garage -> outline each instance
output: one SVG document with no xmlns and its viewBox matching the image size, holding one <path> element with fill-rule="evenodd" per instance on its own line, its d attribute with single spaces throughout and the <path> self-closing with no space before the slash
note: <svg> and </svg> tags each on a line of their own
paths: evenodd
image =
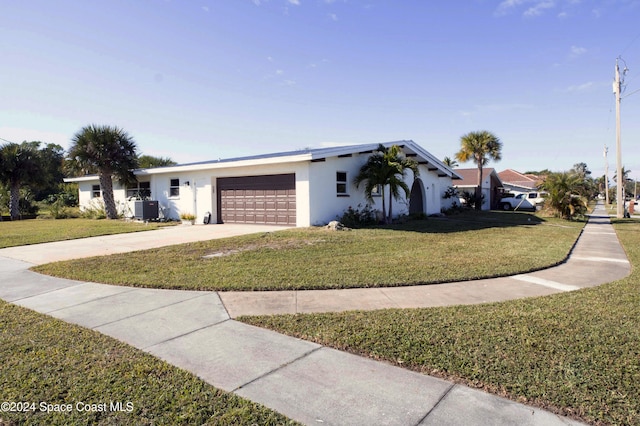
<svg viewBox="0 0 640 426">
<path fill-rule="evenodd" d="M 267 175 L 221 178 L 217 179 L 218 193 L 218 217 L 222 223 L 245 223 L 287 225 L 296 226 L 296 205 L 295 174 L 282 174 L 278 175 Z"/>
</svg>

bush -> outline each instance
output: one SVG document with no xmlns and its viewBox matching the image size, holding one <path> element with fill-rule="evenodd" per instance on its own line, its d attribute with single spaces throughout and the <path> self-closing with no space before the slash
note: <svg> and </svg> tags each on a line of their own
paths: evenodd
<svg viewBox="0 0 640 426">
<path fill-rule="evenodd" d="M 375 225 L 378 223 L 377 216 L 377 211 L 375 210 L 368 204 L 363 207 L 359 204 L 356 208 L 349 206 L 342 216 L 338 216 L 337 219 L 344 225 L 350 228 L 361 228 Z"/>
<path fill-rule="evenodd" d="M 103 219 L 107 218 L 104 203 L 101 199 L 94 199 L 85 207 L 81 211 L 81 215 L 83 218 L 94 219 Z"/>
<path fill-rule="evenodd" d="M 484 200 L 484 194 L 482 194 L 478 198 L 475 193 L 464 191 L 461 195 L 462 197 L 465 201 L 466 206 L 474 210 L 479 202 L 481 206 Z"/>
</svg>

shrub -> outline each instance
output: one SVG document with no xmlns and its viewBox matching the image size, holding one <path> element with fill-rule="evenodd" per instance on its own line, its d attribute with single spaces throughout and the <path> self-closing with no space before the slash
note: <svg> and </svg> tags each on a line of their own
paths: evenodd
<svg viewBox="0 0 640 426">
<path fill-rule="evenodd" d="M 94 199 L 86 206 L 81 210 L 81 215 L 83 218 L 94 219 L 104 219 L 107 217 L 104 202 L 99 198 Z"/>
<path fill-rule="evenodd" d="M 349 206 L 342 215 L 336 218 L 344 225 L 351 228 L 361 228 L 376 225 L 378 222 L 377 218 L 378 212 L 368 204 L 363 207 L 359 204 L 356 208 Z"/>
<path fill-rule="evenodd" d="M 465 201 L 466 206 L 472 209 L 475 209 L 478 203 L 482 204 L 484 200 L 484 194 L 481 194 L 479 198 L 476 194 L 471 192 L 465 191 L 463 191 L 461 195 L 462 197 Z"/>
<path fill-rule="evenodd" d="M 180 218 L 185 221 L 193 221 L 197 218 L 196 217 L 194 214 L 185 212 L 180 214 Z"/>
</svg>

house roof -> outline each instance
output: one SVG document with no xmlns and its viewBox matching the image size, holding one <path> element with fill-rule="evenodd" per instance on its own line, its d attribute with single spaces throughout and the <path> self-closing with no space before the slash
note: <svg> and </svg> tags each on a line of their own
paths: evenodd
<svg viewBox="0 0 640 426">
<path fill-rule="evenodd" d="M 457 169 L 455 170 L 458 175 L 460 175 L 461 179 L 455 183 L 455 186 L 461 187 L 466 186 L 470 187 L 474 187 L 478 186 L 478 168 L 469 168 L 467 169 Z M 500 181 L 500 179 L 494 168 L 483 168 L 483 177 L 492 176 Z"/>
<path fill-rule="evenodd" d="M 331 157 L 346 157 L 356 154 L 373 153 L 380 143 L 331 147 L 327 148 L 307 149 L 234 158 L 213 160 L 162 167 L 136 170 L 135 175 L 145 175 L 194 171 L 209 169 L 250 166 L 307 161 L 319 161 Z M 440 177 L 460 178 L 458 174 L 412 140 L 397 141 L 382 143 L 386 148 L 395 145 L 401 146 L 407 157 L 414 158 L 420 164 L 426 165 L 429 170 L 437 172 Z M 97 179 L 96 175 L 64 179 L 68 182 L 77 182 Z"/>
<path fill-rule="evenodd" d="M 539 182 L 539 178 L 537 176 L 529 174 L 525 175 L 512 169 L 508 169 L 498 173 L 498 175 L 503 183 L 508 185 L 530 190 L 537 188 Z"/>
</svg>

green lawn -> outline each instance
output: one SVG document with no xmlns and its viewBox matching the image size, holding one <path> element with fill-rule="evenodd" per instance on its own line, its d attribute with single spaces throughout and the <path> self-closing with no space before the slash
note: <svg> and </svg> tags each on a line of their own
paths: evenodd
<svg viewBox="0 0 640 426">
<path fill-rule="evenodd" d="M 515 274 L 551 266 L 563 261 L 577 238 L 584 224 L 579 222 L 567 222 L 556 219 L 541 219 L 532 214 L 507 212 L 470 212 L 446 218 L 432 218 L 376 229 L 361 229 L 344 232 L 329 231 L 323 228 L 295 229 L 180 245 L 131 253 L 61 262 L 35 267 L 35 271 L 67 278 L 124 285 L 164 288 L 210 290 L 278 290 L 390 286 L 445 282 Z"/>
<path fill-rule="evenodd" d="M 596 424 L 640 425 L 640 273 L 637 267 L 640 263 L 640 220 L 615 221 L 615 228 L 634 267 L 631 275 L 623 280 L 593 288 L 545 297 L 473 306 L 340 313 L 287 315 L 269 317 L 245 317 L 240 320 L 325 345 L 393 363 L 409 369 L 457 381 L 523 402 L 539 406 Z"/>
<path fill-rule="evenodd" d="M 294 423 L 276 412 L 213 387 L 191 374 L 100 333 L 54 319 L 0 300 L 0 402 L 28 402 L 25 412 L 0 412 L 0 425 L 34 424 L 43 425 L 202 425 L 206 424 L 235 425 L 277 425 Z M 76 403 L 83 403 L 80 407 L 92 407 L 83 404 L 95 404 L 96 412 L 80 412 Z M 70 412 L 45 412 L 67 404 L 72 404 Z M 121 402 L 123 411 L 112 411 L 111 402 Z"/>
<path fill-rule="evenodd" d="M 42 220 L 38 219 L 16 221 L 0 221 L 0 248 L 34 244 L 104 235 L 152 230 L 163 226 L 172 225 L 168 223 L 152 223 L 130 222 L 119 220 L 75 219 Z"/>
</svg>

